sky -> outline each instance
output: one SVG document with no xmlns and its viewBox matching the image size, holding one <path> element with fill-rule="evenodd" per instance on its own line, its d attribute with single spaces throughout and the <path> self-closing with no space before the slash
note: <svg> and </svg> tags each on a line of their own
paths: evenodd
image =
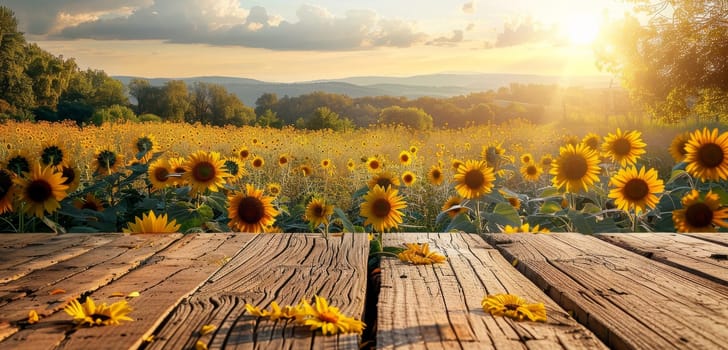
<svg viewBox="0 0 728 350">
<path fill-rule="evenodd" d="M 176 78 L 202 76 L 232 76 L 279 82 L 292 82 L 360 76 L 408 76 L 439 73 L 505 73 L 574 76 L 606 74 L 596 68 L 591 44 L 604 17 L 617 18 L 630 9 L 620 0 L 348 0 L 262 0 L 254 1 L 232 0 L 0 0 L 0 4 L 12 9 L 27 40 L 56 55 L 74 58 L 81 68 L 100 69 L 111 75 Z"/>
</svg>

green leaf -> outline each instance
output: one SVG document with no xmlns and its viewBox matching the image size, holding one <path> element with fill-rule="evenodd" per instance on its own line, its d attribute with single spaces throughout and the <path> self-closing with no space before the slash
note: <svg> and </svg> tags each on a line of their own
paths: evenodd
<svg viewBox="0 0 728 350">
<path fill-rule="evenodd" d="M 555 197 L 559 196 L 559 198 L 562 194 L 556 187 L 550 186 L 552 187 L 546 187 L 542 192 L 540 195 L 540 197 Z"/>
<path fill-rule="evenodd" d="M 345 232 L 356 232 L 356 229 L 353 224 L 348 218 L 346 214 L 342 209 L 338 207 L 334 207 L 334 213 L 335 215 L 341 223 L 343 227 Z"/>
<path fill-rule="evenodd" d="M 577 232 L 587 234 L 593 234 L 594 232 L 590 225 L 588 224 L 586 219 L 583 214 L 574 210 L 569 210 L 567 214 Z"/>
<path fill-rule="evenodd" d="M 444 230 L 444 232 L 462 231 L 468 233 L 474 233 L 478 231 L 468 216 L 461 213 L 454 217 L 449 224 Z"/>
<path fill-rule="evenodd" d="M 539 210 L 539 213 L 548 214 L 552 214 L 561 211 L 562 209 L 561 205 L 558 203 L 550 201 L 548 201 L 543 203 Z"/>
<path fill-rule="evenodd" d="M 383 246 L 383 251 L 386 252 L 396 254 L 398 254 L 406 250 L 406 248 L 400 247 L 385 246 L 384 248 Z"/>
<path fill-rule="evenodd" d="M 586 203 L 582 209 L 579 211 L 586 214 L 597 214 L 601 212 L 602 210 L 600 207 L 592 203 Z"/>
</svg>

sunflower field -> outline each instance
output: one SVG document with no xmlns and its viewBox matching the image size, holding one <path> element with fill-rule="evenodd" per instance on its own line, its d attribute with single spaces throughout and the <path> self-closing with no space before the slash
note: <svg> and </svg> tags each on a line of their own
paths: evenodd
<svg viewBox="0 0 728 350">
<path fill-rule="evenodd" d="M 540 233 L 564 231 L 581 233 L 658 231 L 667 232 L 712 231 L 728 229 L 728 133 L 723 126 L 695 126 L 682 131 L 675 128 L 637 130 L 615 127 L 600 133 L 575 131 L 516 120 L 498 125 L 416 131 L 396 126 L 381 126 L 343 132 L 247 127 L 217 127 L 179 123 L 111 123 L 80 128 L 73 123 L 17 122 L 0 123 L 0 232 L 257 232 L 360 232 L 379 233 L 391 231 L 509 233 L 522 232 Z"/>
</svg>

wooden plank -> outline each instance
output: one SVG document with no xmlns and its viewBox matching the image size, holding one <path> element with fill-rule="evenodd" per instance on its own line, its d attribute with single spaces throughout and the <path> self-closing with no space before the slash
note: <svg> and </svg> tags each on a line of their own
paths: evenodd
<svg viewBox="0 0 728 350">
<path fill-rule="evenodd" d="M 401 246 L 407 242 L 429 243 L 431 249 L 439 251 L 448 257 L 447 263 L 431 265 L 411 265 L 390 257 L 383 257 L 381 264 L 382 272 L 378 308 L 377 348 L 386 349 L 406 348 L 411 349 L 427 349 L 432 348 L 511 349 L 515 348 L 532 349 L 595 349 L 606 348 L 592 333 L 579 324 L 565 311 L 522 275 L 496 250 L 488 245 L 478 235 L 451 233 L 394 233 L 385 235 L 384 246 Z M 482 309 L 481 302 L 487 294 L 509 293 L 518 295 L 531 302 L 543 302 L 547 310 L 548 322 L 517 322 L 508 318 L 491 316 Z"/>
<path fill-rule="evenodd" d="M 47 240 L 57 235 L 53 233 L 0 233 L 0 249 L 5 248 L 21 248 L 29 244 L 38 241 Z"/>
<path fill-rule="evenodd" d="M 576 233 L 553 233 L 548 235 L 504 234 L 486 235 L 487 241 L 499 249 L 507 259 L 519 259 L 518 269 L 561 305 L 564 309 L 572 311 L 576 319 L 587 326 L 609 346 L 615 349 L 712 349 L 723 348 L 728 342 L 727 322 L 728 316 L 728 287 L 628 251 L 593 237 Z"/>
<path fill-rule="evenodd" d="M 272 234 L 258 235 L 191 297 L 181 303 L 168 320 L 155 335 L 156 340 L 147 347 L 151 349 L 171 349 L 194 348 L 196 341 L 201 340 L 212 349 L 248 349 L 259 348 L 282 349 L 314 348 L 319 349 L 359 349 L 359 335 L 349 334 L 324 337 L 301 326 L 295 326 L 289 321 L 274 321 L 259 319 L 247 314 L 244 307 L 245 303 L 267 308 L 274 299 L 281 305 L 296 304 L 303 298 L 311 298 L 315 295 L 323 296 L 334 306 L 338 306 L 344 314 L 360 319 L 364 309 L 366 282 L 366 267 L 368 251 L 367 235 L 346 233 L 340 237 L 324 238 L 317 234 Z M 200 327 L 206 324 L 216 325 L 217 329 L 214 333 L 203 337 L 199 335 Z"/>
<path fill-rule="evenodd" d="M 684 270 L 728 286 L 728 247 L 682 234 L 676 233 L 617 233 L 615 234 L 600 234 L 596 237 L 646 257 Z"/>
<path fill-rule="evenodd" d="M 121 234 L 65 234 L 61 235 L 47 234 L 28 234 L 28 240 L 11 238 L 3 243 L 0 249 L 0 285 L 17 279 L 34 271 L 80 255 L 92 249 L 107 243 L 117 238 Z"/>
<path fill-rule="evenodd" d="M 46 322 L 53 324 L 69 318 L 65 313 L 61 313 L 32 327 L 19 332 L 0 345 L 15 348 L 28 344 L 38 348 L 51 348 L 58 344 L 67 349 L 92 349 L 109 348 L 109 344 L 114 344 L 114 348 L 123 349 L 139 348 L 145 340 L 163 321 L 180 301 L 192 293 L 233 256 L 255 235 L 251 234 L 220 234 L 190 234 L 158 253 L 138 268 L 94 292 L 90 295 L 97 301 L 111 303 L 121 299 L 114 297 L 114 293 L 140 292 L 140 296 L 127 300 L 134 311 L 129 315 L 136 320 L 116 327 L 105 327 L 83 328 L 70 333 L 68 328 L 58 327 L 44 327 Z"/>
<path fill-rule="evenodd" d="M 719 245 L 728 246 L 728 234 L 724 233 L 681 233 L 684 235 L 703 240 L 709 241 Z"/>
<path fill-rule="evenodd" d="M 182 234 L 147 234 L 143 235 L 120 235 L 113 241 L 93 249 L 81 255 L 42 269 L 34 271 L 19 279 L 0 285 L 0 315 L 13 326 L 0 330 L 0 340 L 18 331 L 18 323 L 27 319 L 29 310 L 33 309 L 43 315 L 50 315 L 60 310 L 68 300 L 98 289 L 134 269 L 148 258 L 180 238 Z M 64 293 L 56 294 L 54 290 L 62 290 Z"/>
</svg>

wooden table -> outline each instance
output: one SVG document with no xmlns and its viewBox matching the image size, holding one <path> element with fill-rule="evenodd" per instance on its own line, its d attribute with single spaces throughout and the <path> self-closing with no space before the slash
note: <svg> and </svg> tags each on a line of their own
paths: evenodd
<svg viewBox="0 0 728 350">
<path fill-rule="evenodd" d="M 367 296 L 367 257 L 370 249 L 366 234 L 345 234 L 327 239 L 315 234 L 224 234 L 168 234 L 146 235 L 102 234 L 0 234 L 0 349 L 194 349 L 198 340 L 211 348 L 310 349 L 359 349 L 362 341 L 377 348 L 568 349 L 715 349 L 728 348 L 728 242 L 724 234 L 615 234 L 590 236 L 572 233 L 496 235 L 479 236 L 465 233 L 386 233 L 384 245 L 399 246 L 406 242 L 425 242 L 448 257 L 447 262 L 435 265 L 410 265 L 392 257 L 382 256 L 381 270 Z M 245 302 L 265 308 L 274 300 L 289 305 L 314 295 L 324 296 L 344 313 L 360 319 L 376 314 L 364 339 L 355 334 L 325 336 L 288 321 L 270 321 L 251 316 L 244 309 Z M 130 316 L 136 320 L 123 325 L 76 329 L 62 309 L 69 299 L 90 295 L 96 301 L 109 303 L 124 299 L 135 309 Z M 479 303 L 485 295 L 509 292 L 546 305 L 548 322 L 519 322 L 485 313 Z M 29 309 L 41 313 L 41 321 L 32 325 L 26 323 Z M 214 332 L 202 336 L 198 330 L 207 323 L 218 327 Z M 126 297 L 132 292 L 139 292 L 139 297 Z"/>
</svg>

